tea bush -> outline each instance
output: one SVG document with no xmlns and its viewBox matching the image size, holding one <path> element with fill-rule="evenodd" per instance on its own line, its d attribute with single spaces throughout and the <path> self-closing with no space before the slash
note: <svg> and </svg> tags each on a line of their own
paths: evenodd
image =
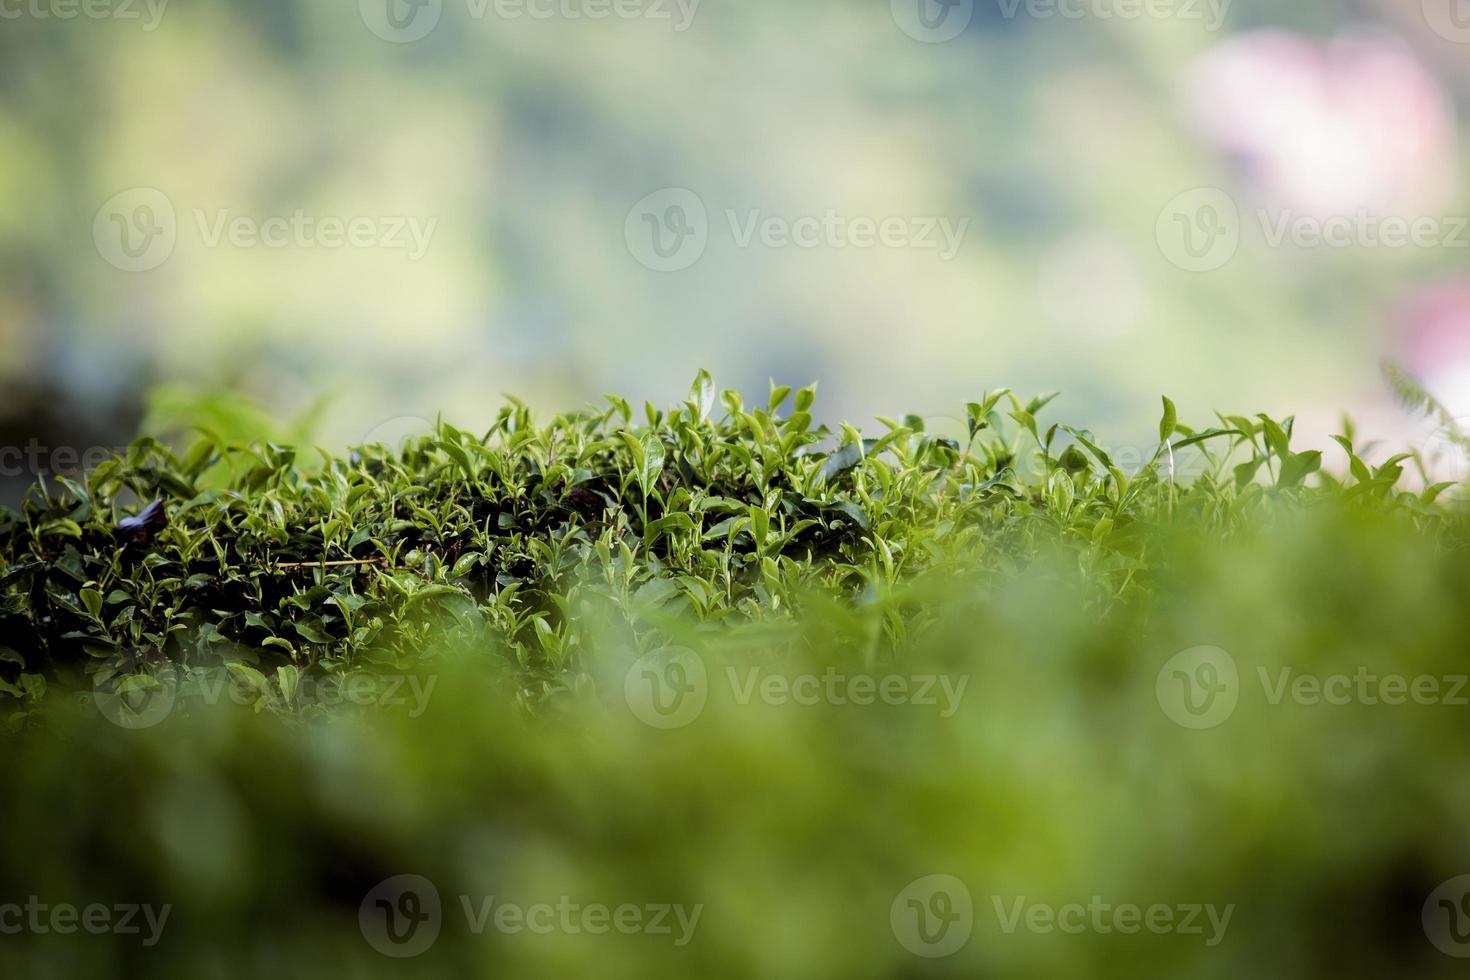
<svg viewBox="0 0 1470 980">
<path fill-rule="evenodd" d="M 994 391 L 968 406 L 954 434 L 912 418 L 882 420 L 880 435 L 813 424 L 814 390 L 777 390 L 753 408 L 701 375 L 684 405 L 636 413 L 623 401 L 539 423 L 514 403 L 482 434 L 439 423 L 431 436 L 340 456 L 204 439 L 181 454 L 148 439 L 79 480 L 39 490 L 0 532 L 8 772 L 0 812 L 11 850 L 0 868 L 0 904 L 36 894 L 54 903 L 156 902 L 174 910 L 158 941 L 25 930 L 0 940 L 24 976 L 431 975 L 1098 976 L 1379 975 L 1391 968 L 1450 977 L 1463 953 L 1455 880 L 1470 871 L 1464 636 L 1470 633 L 1467 522 L 1456 487 L 1425 482 L 1411 453 L 1378 460 L 1346 430 L 1341 473 L 1293 441 L 1292 420 L 1228 415 L 1192 428 L 1164 401 L 1158 441 L 1129 472 L 1086 430 L 1040 421 L 1050 402 Z M 478 914 L 488 897 L 502 904 L 701 908 L 685 942 L 653 929 L 595 931 L 559 915 L 548 934 Z M 392 888 L 407 873 L 433 884 L 435 940 L 413 958 L 383 956 L 374 915 L 422 911 Z M 1109 908 L 1174 908 L 1171 928 L 1130 928 Z M 1213 928 L 1183 929 L 1185 906 L 1224 912 Z"/>
<path fill-rule="evenodd" d="M 702 373 L 685 404 L 666 412 L 647 405 L 642 422 L 620 398 L 604 410 L 562 415 L 539 427 L 523 405 L 507 406 L 487 433 L 472 434 L 440 422 L 434 434 L 400 447 L 370 446 L 307 466 L 295 449 L 273 445 L 226 446 L 204 438 L 181 458 L 147 438 L 57 493 L 38 492 L 0 531 L 0 624 L 14 672 L 3 687 L 11 697 L 34 701 L 57 677 L 74 686 L 82 671 L 228 665 L 266 697 L 308 672 L 340 673 L 364 665 L 412 668 L 452 639 L 497 652 L 527 706 L 574 689 L 595 658 L 585 627 L 595 605 L 599 629 L 620 629 L 635 646 L 657 645 L 660 620 L 683 616 L 703 626 L 792 619 L 813 596 L 857 606 L 892 603 L 894 586 L 924 578 L 1009 575 L 1042 555 L 1066 552 L 1087 603 L 1122 602 L 1148 589 L 1160 572 L 1151 535 L 1163 523 L 1219 538 L 1269 525 L 1283 513 L 1324 502 L 1400 516 L 1425 534 L 1457 534 L 1460 526 L 1431 504 L 1447 483 L 1412 494 L 1400 489 L 1406 454 L 1369 468 L 1343 436 L 1352 471 L 1345 482 L 1321 471 L 1321 452 L 1290 447 L 1291 421 L 1230 416 L 1200 431 L 1178 423 L 1167 399 L 1158 450 L 1140 471 L 1126 474 L 1084 430 L 1036 421 L 1049 397 L 1023 401 L 1005 390 L 968 405 L 965 441 L 927 433 L 922 419 L 884 420 L 879 438 L 812 425 L 813 390 L 774 389 L 766 406 L 747 409 L 733 390 L 717 395 Z M 889 604 L 869 653 L 895 654 L 925 611 Z M 1184 453 L 1202 453 L 1202 475 L 1183 485 L 1168 471 Z M 153 502 L 130 518 L 124 500 Z"/>
</svg>

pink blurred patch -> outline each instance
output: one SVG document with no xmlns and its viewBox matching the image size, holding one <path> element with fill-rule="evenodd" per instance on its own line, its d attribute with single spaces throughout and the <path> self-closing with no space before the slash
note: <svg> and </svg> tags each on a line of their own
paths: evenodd
<svg viewBox="0 0 1470 980">
<path fill-rule="evenodd" d="M 1419 288 L 1403 301 L 1393 315 L 1394 355 L 1421 383 L 1456 415 L 1470 415 L 1470 281 L 1461 280 L 1439 283 Z"/>
<path fill-rule="evenodd" d="M 1327 40 L 1285 31 L 1265 30 L 1240 34 L 1221 43 L 1197 62 L 1187 93 L 1190 108 L 1207 140 L 1244 167 L 1244 175 L 1270 205 L 1322 217 L 1366 209 L 1378 214 L 1421 214 L 1448 203 L 1454 188 L 1456 129 L 1453 108 L 1443 87 L 1403 41 L 1381 33 L 1347 32 Z"/>
</svg>

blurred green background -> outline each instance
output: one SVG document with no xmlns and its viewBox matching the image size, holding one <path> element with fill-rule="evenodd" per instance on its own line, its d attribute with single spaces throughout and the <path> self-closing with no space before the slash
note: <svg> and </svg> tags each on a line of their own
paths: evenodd
<svg viewBox="0 0 1470 980">
<path fill-rule="evenodd" d="M 1156 597 L 1135 603 L 1104 602 L 1074 556 L 981 582 L 955 577 L 869 605 L 812 604 L 799 625 L 760 624 L 686 635 L 708 668 L 702 691 L 656 727 L 629 683 L 639 650 L 610 641 L 584 662 L 593 680 L 560 710 L 533 720 L 510 705 L 504 660 L 473 649 L 425 661 L 418 696 L 333 708 L 331 723 L 302 723 L 180 693 L 151 727 L 124 731 L 82 698 L 56 699 L 26 732 L 6 738 L 0 902 L 168 904 L 161 934 L 67 935 L 31 930 L 0 937 L 7 974 L 22 977 L 770 977 L 1461 977 L 1470 947 L 1460 907 L 1436 904 L 1470 890 L 1463 637 L 1470 614 L 1470 578 L 1464 556 L 1413 534 L 1411 514 L 1326 505 L 1259 533 L 1201 547 L 1195 529 L 1157 530 Z M 460 901 L 482 904 L 698 905 L 690 942 L 657 933 L 592 935 L 580 928 L 474 928 Z M 1076 903 L 1230 907 L 1224 931 L 1123 933 L 1112 918 L 1076 933 L 1004 925 L 1016 902 L 1052 907 Z M 857 705 L 823 697 L 817 705 L 740 692 L 751 669 L 766 677 L 949 677 L 959 698 Z M 1330 700 L 1272 693 L 1279 680 L 1366 674 L 1374 696 L 1385 678 L 1437 680 L 1436 703 Z M 1193 719 L 1183 711 L 1171 668 L 1204 643 L 1233 668 L 1230 693 Z M 401 874 L 427 879 L 439 898 L 438 914 L 400 946 L 385 942 L 378 896 L 397 908 Z M 925 940 L 905 897 L 937 909 L 925 887 L 935 874 L 974 915 Z M 890 660 L 878 639 L 889 608 L 923 608 L 925 623 Z"/>
<path fill-rule="evenodd" d="M 805 3 L 645 0 L 615 9 L 591 0 L 379 0 L 247 4 L 100 0 L 90 16 L 57 0 L 5 0 L 0 32 L 0 445 L 111 446 L 134 434 L 151 388 L 243 392 L 286 421 L 317 407 L 310 434 L 327 446 L 355 442 L 394 419 L 448 417 L 473 428 L 509 390 L 540 407 L 569 407 L 609 391 L 669 403 L 701 366 L 744 390 L 821 379 L 828 419 L 890 414 L 950 415 L 985 386 L 1065 390 L 1065 410 L 1119 441 L 1143 438 L 1165 390 L 1193 417 L 1218 408 L 1297 412 L 1315 433 L 1345 408 L 1364 418 L 1392 418 L 1375 370 L 1380 356 L 1395 356 L 1470 413 L 1470 242 L 1406 248 L 1272 246 L 1253 214 L 1447 216 L 1469 213 L 1458 111 L 1470 84 L 1470 36 L 1455 0 L 1169 0 L 1143 9 L 1127 0 L 831 0 Z M 952 255 L 908 241 L 871 247 L 741 245 L 736 231 L 753 217 L 790 223 L 831 211 L 843 221 L 943 218 L 966 229 Z M 1197 188 L 1222 188 L 1244 213 L 1239 251 L 1220 269 L 1189 272 L 1169 260 L 1170 201 Z M 640 216 L 635 206 L 668 187 L 692 190 L 708 213 L 707 245 L 689 267 L 660 273 L 639 260 L 638 230 L 682 228 L 657 196 Z M 312 221 L 370 219 L 376 238 L 333 248 L 314 232 L 273 245 L 215 234 L 221 220 L 260 223 L 300 213 Z M 116 235 L 163 227 L 162 209 L 139 213 L 159 193 L 173 211 L 172 234 L 137 272 L 119 268 Z M 398 222 L 428 230 L 421 252 L 393 246 Z"/>
</svg>

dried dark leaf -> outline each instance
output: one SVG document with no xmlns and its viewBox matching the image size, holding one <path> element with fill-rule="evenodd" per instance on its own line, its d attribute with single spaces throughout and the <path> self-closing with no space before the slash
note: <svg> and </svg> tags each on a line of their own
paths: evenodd
<svg viewBox="0 0 1470 980">
<path fill-rule="evenodd" d="M 118 522 L 116 529 L 117 536 L 127 545 L 138 547 L 145 546 L 150 543 L 154 535 L 167 526 L 168 520 L 164 509 L 162 499 L 158 499 L 147 505 L 138 515 L 124 519 Z"/>
</svg>

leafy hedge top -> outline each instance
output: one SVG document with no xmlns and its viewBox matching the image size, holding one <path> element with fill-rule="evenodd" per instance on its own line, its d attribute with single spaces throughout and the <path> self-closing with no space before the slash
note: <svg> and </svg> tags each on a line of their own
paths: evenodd
<svg viewBox="0 0 1470 980">
<path fill-rule="evenodd" d="M 929 432 L 919 418 L 883 419 L 881 436 L 813 424 L 814 388 L 774 388 L 766 405 L 750 408 L 701 372 L 684 404 L 663 412 L 648 404 L 640 421 L 625 400 L 537 424 L 523 404 L 510 403 L 483 434 L 445 424 L 398 448 L 371 446 L 310 463 L 282 445 L 226 446 L 205 437 L 181 457 L 149 438 L 54 493 L 41 486 L 0 529 L 0 689 L 24 702 L 41 698 L 48 678 L 76 684 L 98 670 L 146 670 L 153 661 L 192 666 L 230 662 L 265 691 L 265 673 L 340 672 L 376 665 L 413 666 L 449 634 L 492 648 L 528 704 L 576 685 L 594 651 L 584 623 L 594 600 L 631 644 L 646 648 L 669 642 L 671 616 L 706 630 L 724 621 L 782 621 L 812 600 L 870 604 L 906 583 L 1007 573 L 1048 556 L 1077 571 L 1085 601 L 1112 603 L 1144 595 L 1159 572 L 1155 533 L 1164 526 L 1214 536 L 1268 526 L 1282 510 L 1326 502 L 1402 515 L 1413 528 L 1463 538 L 1463 524 L 1436 500 L 1447 483 L 1412 492 L 1401 487 L 1407 453 L 1372 467 L 1356 453 L 1351 432 L 1339 438 L 1351 468 L 1341 479 L 1321 469 L 1321 451 L 1291 448 L 1292 419 L 1223 416 L 1209 429 L 1183 425 L 1165 398 L 1159 446 L 1136 472 L 1126 473 L 1085 430 L 1037 421 L 1051 397 L 1023 400 L 1003 389 L 969 405 L 957 439 Z M 883 649 L 894 653 L 919 612 L 899 602 L 880 618 Z"/>
</svg>

